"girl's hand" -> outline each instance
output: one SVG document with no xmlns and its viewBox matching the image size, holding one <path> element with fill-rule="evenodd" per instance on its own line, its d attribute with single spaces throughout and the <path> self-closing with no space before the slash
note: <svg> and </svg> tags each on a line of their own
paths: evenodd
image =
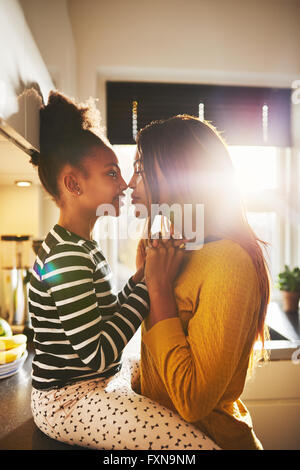
<svg viewBox="0 0 300 470">
<path fill-rule="evenodd" d="M 146 256 L 146 250 L 145 252 L 146 245 L 146 241 L 142 238 L 139 242 L 137 249 L 136 258 L 136 266 L 137 272 L 133 275 L 132 279 L 135 284 L 136 284 L 144 279 L 144 268 Z"/>
</svg>

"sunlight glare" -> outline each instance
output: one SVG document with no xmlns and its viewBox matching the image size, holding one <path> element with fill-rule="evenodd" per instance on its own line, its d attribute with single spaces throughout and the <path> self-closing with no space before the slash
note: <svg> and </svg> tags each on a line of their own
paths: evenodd
<svg viewBox="0 0 300 470">
<path fill-rule="evenodd" d="M 236 173 L 237 181 L 242 194 L 246 194 L 276 188 L 278 183 L 277 166 L 277 150 L 275 147 L 259 146 L 255 147 L 237 146 L 229 146 L 229 151 Z"/>
</svg>

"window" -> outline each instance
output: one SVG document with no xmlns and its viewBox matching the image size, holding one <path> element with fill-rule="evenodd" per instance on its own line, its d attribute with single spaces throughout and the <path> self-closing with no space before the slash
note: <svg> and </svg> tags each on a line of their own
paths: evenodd
<svg viewBox="0 0 300 470">
<path fill-rule="evenodd" d="M 264 251 L 269 267 L 272 281 L 275 282 L 277 275 L 285 261 L 283 228 L 286 221 L 282 212 L 284 206 L 287 199 L 286 187 L 284 183 L 287 177 L 287 155 L 288 151 L 273 147 L 262 146 L 260 147 L 230 146 L 229 149 L 233 164 L 234 165 L 240 190 L 247 212 L 247 217 L 251 226 L 259 238 L 269 244 Z M 275 290 L 272 295 L 276 297 Z"/>
<path fill-rule="evenodd" d="M 222 132 L 227 142 L 232 145 L 272 145 L 278 147 L 288 147 L 291 143 L 291 90 L 283 88 L 256 87 L 202 84 L 187 84 L 135 82 L 108 82 L 106 84 L 107 108 L 107 137 L 112 144 L 134 144 L 137 130 L 154 120 L 168 118 L 177 114 L 189 114 L 211 122 Z"/>
</svg>

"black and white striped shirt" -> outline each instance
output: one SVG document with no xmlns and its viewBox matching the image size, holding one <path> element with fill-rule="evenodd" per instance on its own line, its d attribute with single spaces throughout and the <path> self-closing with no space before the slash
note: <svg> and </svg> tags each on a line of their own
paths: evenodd
<svg viewBox="0 0 300 470">
<path fill-rule="evenodd" d="M 40 390 L 63 386 L 67 383 L 83 379 L 112 375 L 119 370 L 122 352 L 128 342 L 136 332 L 149 310 L 149 297 L 145 283 L 134 284 L 131 277 L 120 294 L 114 295 L 111 282 L 112 272 L 102 252 L 95 241 L 86 240 L 56 224 L 48 234 L 40 249 L 32 271 L 29 287 L 29 309 L 34 335 L 35 355 L 33 361 L 32 386 Z"/>
</svg>

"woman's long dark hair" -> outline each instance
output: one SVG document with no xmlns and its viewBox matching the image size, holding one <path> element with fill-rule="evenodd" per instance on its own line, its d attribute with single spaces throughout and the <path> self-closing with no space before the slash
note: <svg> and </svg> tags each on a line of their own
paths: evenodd
<svg viewBox="0 0 300 470">
<path fill-rule="evenodd" d="M 264 256 L 263 249 L 267 244 L 258 238 L 248 223 L 245 209 L 241 200 L 235 177 L 235 173 L 226 143 L 214 127 L 209 123 L 187 115 L 179 115 L 166 120 L 153 122 L 139 132 L 137 138 L 137 147 L 144 171 L 143 174 L 145 186 L 148 193 L 148 204 L 159 202 L 159 188 L 155 166 L 156 161 L 165 177 L 174 202 L 193 203 L 203 203 L 213 218 L 215 230 L 214 236 L 233 240 L 248 252 L 256 269 L 260 292 L 260 304 L 257 328 L 257 332 L 253 342 L 261 341 L 262 346 L 260 355 L 256 357 L 252 348 L 250 367 L 259 358 L 266 358 L 267 354 L 264 348 L 264 343 L 268 336 L 265 320 L 270 296 L 270 280 L 267 264 Z"/>
</svg>

